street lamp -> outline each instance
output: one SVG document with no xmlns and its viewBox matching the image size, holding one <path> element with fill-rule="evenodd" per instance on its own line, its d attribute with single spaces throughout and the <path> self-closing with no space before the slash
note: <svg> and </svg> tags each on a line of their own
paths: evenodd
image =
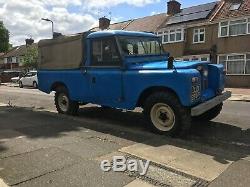
<svg viewBox="0 0 250 187">
<path fill-rule="evenodd" d="M 41 20 L 49 22 L 51 22 L 52 26 L 52 37 L 53 39 L 54 29 L 54 25 L 53 21 L 47 18 L 42 18 Z"/>
</svg>

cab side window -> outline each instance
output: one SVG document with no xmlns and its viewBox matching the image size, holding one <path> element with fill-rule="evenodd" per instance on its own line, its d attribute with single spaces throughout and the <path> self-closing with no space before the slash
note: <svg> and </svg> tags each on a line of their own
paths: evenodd
<svg viewBox="0 0 250 187">
<path fill-rule="evenodd" d="M 113 38 L 108 38 L 104 39 L 92 40 L 92 60 L 91 65 L 94 66 L 120 66 L 121 64 L 120 56 L 118 50 L 116 43 L 116 40 Z"/>
</svg>

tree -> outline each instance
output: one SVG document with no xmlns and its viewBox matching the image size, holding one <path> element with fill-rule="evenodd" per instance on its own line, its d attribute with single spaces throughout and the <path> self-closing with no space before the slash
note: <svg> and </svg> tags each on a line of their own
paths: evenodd
<svg viewBox="0 0 250 187">
<path fill-rule="evenodd" d="M 9 40 L 9 32 L 5 27 L 2 21 L 0 21 L 0 53 L 3 52 L 5 52 L 9 50 L 9 45 L 10 47 Z"/>
<path fill-rule="evenodd" d="M 35 69 L 37 68 L 38 58 L 38 50 L 36 46 L 30 45 L 32 46 L 27 46 L 27 50 L 24 57 L 23 62 L 23 66 L 27 68 L 28 69 L 33 68 L 31 69 L 35 68 Z"/>
</svg>

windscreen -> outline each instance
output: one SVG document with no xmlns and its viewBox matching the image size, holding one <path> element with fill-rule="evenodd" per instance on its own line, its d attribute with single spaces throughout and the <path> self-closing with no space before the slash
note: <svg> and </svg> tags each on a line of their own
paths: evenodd
<svg viewBox="0 0 250 187">
<path fill-rule="evenodd" d="M 119 41 L 122 51 L 123 55 L 127 56 L 146 55 L 162 55 L 164 52 L 160 42 L 159 42 L 158 38 L 154 38 L 138 37 L 119 37 Z"/>
</svg>

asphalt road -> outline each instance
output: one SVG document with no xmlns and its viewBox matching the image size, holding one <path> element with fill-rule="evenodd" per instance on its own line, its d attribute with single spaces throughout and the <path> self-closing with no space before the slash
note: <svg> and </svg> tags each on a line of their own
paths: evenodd
<svg viewBox="0 0 250 187">
<path fill-rule="evenodd" d="M 4 103 L 18 108 L 2 108 L 0 115 L 3 114 L 0 120 L 0 164 L 10 169 L 15 167 L 14 173 L 1 173 L 1 165 L 0 168 L 0 176 L 10 184 L 16 184 L 22 186 L 45 186 L 52 179 L 51 186 L 62 186 L 68 179 L 72 184 L 93 185 L 98 186 L 103 179 L 100 179 L 100 172 L 96 162 L 92 162 L 100 159 L 104 156 L 110 154 L 118 154 L 118 150 L 124 147 L 156 139 L 156 143 L 146 143 L 150 146 L 160 144 L 158 140 L 163 138 L 148 131 L 142 114 L 139 110 L 125 112 L 121 110 L 109 109 L 104 109 L 94 105 L 88 105 L 81 108 L 78 116 L 73 118 L 61 118 L 60 116 L 48 117 L 46 113 L 35 112 L 27 113 L 25 108 L 37 110 L 51 111 L 55 111 L 54 102 L 54 94 L 47 95 L 35 89 L 0 86 L 0 103 Z M 167 144 L 184 150 L 190 150 L 202 153 L 202 155 L 212 155 L 214 160 L 219 163 L 226 165 L 234 161 L 237 161 L 250 155 L 250 119 L 249 115 L 250 107 L 250 103 L 227 101 L 224 105 L 223 110 L 219 116 L 213 121 L 205 123 L 198 122 L 193 124 L 189 134 L 184 138 L 176 140 L 172 140 L 166 137 Z M 124 186 L 136 178 L 125 175 L 111 173 L 107 176 L 104 176 L 106 182 L 104 186 Z M 177 176 L 186 178 L 180 179 L 171 173 L 172 170 L 165 170 L 168 177 L 162 177 L 172 181 L 184 181 L 191 184 L 194 176 L 200 178 L 191 172 L 192 178 L 185 174 Z M 214 149 L 224 151 L 228 151 L 230 154 L 226 156 L 219 156 L 214 153 Z M 47 167 L 36 171 L 35 167 L 43 167 L 34 161 L 39 158 Z M 32 162 L 32 168 L 24 164 L 18 165 L 19 161 L 26 163 Z M 25 173 L 25 167 L 36 172 Z M 12 159 L 13 155 L 20 155 L 15 162 Z M 44 160 L 44 156 L 49 155 L 50 161 Z M 85 175 L 84 181 L 87 183 L 82 182 L 81 174 Z M 79 150 L 79 146 L 84 146 L 86 150 Z M 53 155 L 59 156 L 57 160 L 53 160 Z M 242 168 L 235 166 L 233 167 L 238 169 L 239 173 Z M 220 181 L 216 181 L 218 186 L 222 186 Z M 4 141 L 9 140 L 9 136 L 16 140 Z M 69 166 L 73 166 L 66 170 L 62 169 Z M 154 173 L 161 169 L 153 169 Z M 165 184 L 172 185 L 164 181 L 160 181 Z M 17 139 L 18 135 L 25 138 Z M 90 180 L 96 176 L 96 181 Z M 76 171 L 76 178 L 72 175 Z M 239 163 L 243 166 L 247 163 Z M 78 158 L 79 154 L 83 160 Z M 32 156 L 28 154 L 32 151 Z M 32 179 L 37 177 L 37 181 Z M 1 140 L 1 131 L 3 137 Z M 68 176 L 63 179 L 62 176 Z M 73 164 L 76 160 L 77 164 Z M 176 177 L 171 178 L 172 175 Z M 92 160 L 86 158 L 92 158 Z"/>
<path fill-rule="evenodd" d="M 249 113 L 250 109 L 250 102 L 244 102 L 226 101 L 224 105 L 223 109 L 221 113 L 213 122 L 205 124 L 193 124 L 193 128 L 191 130 L 191 136 L 200 137 L 204 142 L 204 138 L 221 140 L 230 143 L 243 143 L 250 146 L 250 135 L 249 137 L 250 121 Z M 28 88 L 24 88 L 0 86 L 0 103 L 4 103 L 12 106 L 29 107 L 43 110 L 56 111 L 54 104 L 54 93 L 48 94 L 43 93 L 36 89 Z M 120 125 L 129 126 L 129 128 L 134 128 L 147 131 L 144 127 L 144 122 L 142 114 L 137 112 L 141 110 L 139 109 L 135 110 L 137 111 L 123 112 L 120 110 L 115 110 L 111 109 L 105 110 L 102 109 L 97 106 L 90 104 L 81 108 L 79 116 L 80 118 L 97 119 L 103 121 L 115 123 Z M 130 127 L 130 124 L 134 124 L 136 122 L 135 126 Z M 120 119 L 123 118 L 122 122 Z M 247 133 L 242 133 L 242 131 Z"/>
</svg>

